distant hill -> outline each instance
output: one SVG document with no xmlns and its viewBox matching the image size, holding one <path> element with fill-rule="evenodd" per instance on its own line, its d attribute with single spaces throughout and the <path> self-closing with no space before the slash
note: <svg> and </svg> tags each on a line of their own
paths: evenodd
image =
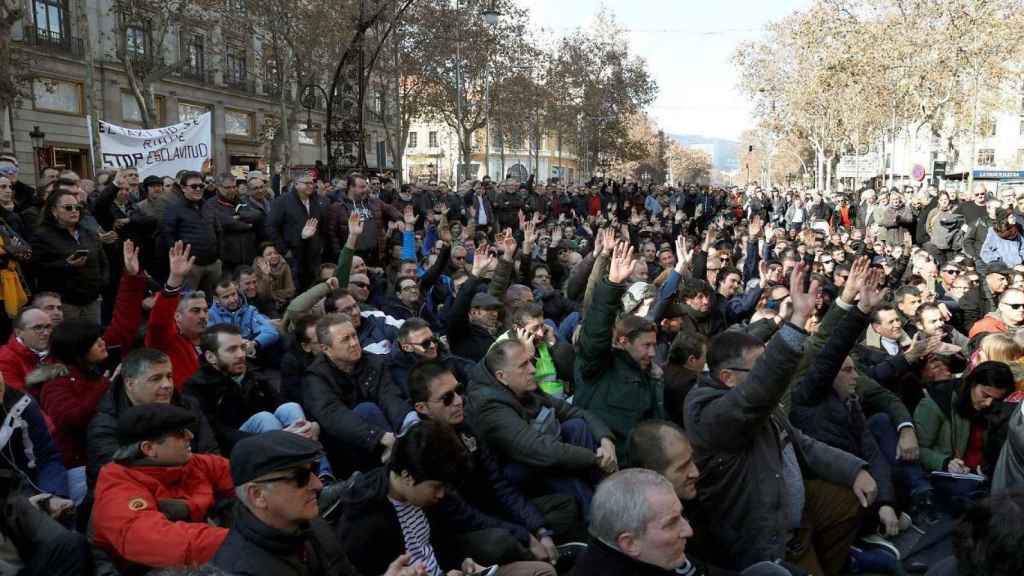
<svg viewBox="0 0 1024 576">
<path fill-rule="evenodd" d="M 723 171 L 731 171 L 739 168 L 739 142 L 717 138 L 711 138 L 699 135 L 683 134 L 669 134 L 670 138 L 685 146 L 698 145 L 712 150 L 712 164 L 715 169 Z"/>
</svg>

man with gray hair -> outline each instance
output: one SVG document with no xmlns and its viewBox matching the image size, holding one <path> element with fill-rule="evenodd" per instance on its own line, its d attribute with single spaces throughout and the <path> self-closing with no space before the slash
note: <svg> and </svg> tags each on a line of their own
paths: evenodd
<svg viewBox="0 0 1024 576">
<path fill-rule="evenodd" d="M 587 550 L 580 555 L 575 566 L 575 574 L 579 576 L 593 576 L 631 574 L 688 574 L 675 570 L 689 566 L 685 551 L 687 539 L 693 535 L 692 529 L 682 514 L 683 508 L 671 483 L 658 473 L 643 469 L 628 469 L 609 476 L 598 486 L 592 502 L 590 528 L 591 542 Z"/>
</svg>

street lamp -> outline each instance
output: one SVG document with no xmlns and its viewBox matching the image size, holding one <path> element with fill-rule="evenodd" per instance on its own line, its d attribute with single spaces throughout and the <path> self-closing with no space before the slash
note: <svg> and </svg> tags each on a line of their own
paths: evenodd
<svg viewBox="0 0 1024 576">
<path fill-rule="evenodd" d="M 322 133 L 320 127 L 315 127 L 312 121 L 311 114 L 312 105 L 307 103 L 306 107 L 307 115 L 305 126 L 301 131 L 308 139 L 315 141 L 317 137 Z M 313 89 L 318 90 L 323 95 L 325 103 L 329 101 L 327 93 L 325 89 L 316 84 L 308 84 L 301 88 L 300 98 Z M 333 163 L 328 152 L 326 160 L 327 167 L 329 175 L 328 180 L 333 177 Z"/>
<path fill-rule="evenodd" d="M 495 5 L 497 0 L 491 0 L 491 1 L 488 7 L 481 11 L 481 15 L 486 23 L 493 28 L 496 24 L 501 14 L 497 10 Z"/>
<path fill-rule="evenodd" d="M 41 168 L 45 168 L 48 166 L 39 166 L 39 151 L 45 147 L 45 134 L 40 129 L 37 124 L 29 134 L 31 140 L 33 151 L 33 166 L 36 175 L 40 175 Z"/>
</svg>

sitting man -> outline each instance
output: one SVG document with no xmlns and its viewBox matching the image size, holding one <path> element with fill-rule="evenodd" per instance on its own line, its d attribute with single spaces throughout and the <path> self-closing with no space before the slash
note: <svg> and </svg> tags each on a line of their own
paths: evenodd
<svg viewBox="0 0 1024 576">
<path fill-rule="evenodd" d="M 697 484 L 700 474 L 694 459 L 692 447 L 683 430 L 673 422 L 658 420 L 648 420 L 637 426 L 629 438 L 630 453 L 637 468 L 642 468 L 658 473 L 670 482 L 678 498 L 685 508 L 685 517 L 694 532 L 687 543 L 687 563 L 694 568 L 694 575 L 717 574 L 729 574 L 724 570 L 706 565 L 699 558 L 704 557 L 709 553 L 704 538 L 710 529 L 711 515 L 700 509 L 697 500 Z M 788 576 L 787 570 L 772 562 L 758 562 L 742 573 L 749 574 Z M 678 572 L 688 573 L 683 565 Z"/>
<path fill-rule="evenodd" d="M 51 335 L 56 325 L 48 314 L 40 308 L 28 306 L 21 309 L 13 321 L 13 332 L 7 343 L 0 348 L 0 371 L 8 387 L 37 395 L 39 390 L 36 386 L 58 375 L 55 369 L 43 364 L 40 370 L 43 360 L 49 353 Z"/>
<path fill-rule="evenodd" d="M 594 497 L 592 518 L 590 522 L 591 543 L 576 561 L 574 573 L 579 576 L 655 575 L 695 574 L 686 554 L 687 540 L 693 536 L 693 530 L 683 514 L 683 507 L 670 482 L 658 473 L 643 469 L 629 469 L 614 474 L 600 484 Z"/>
<path fill-rule="evenodd" d="M 649 320 L 635 316 L 627 316 L 616 321 L 617 305 L 626 289 L 625 282 L 633 266 L 634 258 L 626 242 L 621 242 L 614 249 L 607 277 L 596 285 L 591 305 L 585 317 L 577 346 L 576 363 L 577 380 L 575 406 L 588 410 L 606 424 L 614 435 L 616 455 L 628 463 L 627 438 L 633 427 L 642 420 L 652 418 L 665 418 L 662 389 L 651 375 L 657 339 L 657 326 Z"/>
<path fill-rule="evenodd" d="M 120 447 L 113 461 L 100 471 L 92 516 L 93 542 L 100 550 L 112 555 L 122 572 L 133 567 L 159 568 L 203 564 L 210 561 L 227 536 L 228 530 L 208 523 L 208 515 L 218 500 L 234 497 L 234 490 L 228 460 L 216 455 L 192 454 L 189 444 L 193 436 L 188 428 L 195 423 L 195 416 L 187 410 L 166 404 L 148 404 L 132 407 L 123 413 L 118 424 Z"/>
<path fill-rule="evenodd" d="M 441 533 L 428 518 L 427 511 L 443 500 L 446 493 L 446 486 L 457 482 L 464 449 L 448 424 L 428 420 L 414 425 L 397 439 L 389 464 L 353 478 L 350 489 L 343 497 L 343 514 L 338 533 L 343 546 L 353 564 L 362 574 L 380 574 L 386 571 L 394 558 L 405 551 L 431 575 L 445 574 L 454 568 L 468 574 L 484 569 L 472 559 L 459 556 L 457 550 L 449 550 L 449 533 Z M 528 576 L 554 576 L 555 572 L 551 564 L 540 562 L 516 563 L 505 566 L 504 573 Z M 469 531 L 469 526 L 460 526 L 461 531 Z M 435 540 L 433 534 L 441 536 Z"/>
<path fill-rule="evenodd" d="M 246 346 L 238 328 L 231 324 L 215 324 L 207 329 L 201 341 L 201 350 L 205 361 L 202 367 L 186 384 L 186 394 L 198 399 L 204 415 L 213 428 L 219 446 L 224 453 L 230 453 L 236 443 L 250 434 L 282 429 L 302 434 L 316 440 L 320 426 L 306 421 L 302 407 L 294 402 L 284 403 L 278 393 L 269 382 L 246 368 Z"/>
<path fill-rule="evenodd" d="M 73 510 L 74 506 L 69 497 L 67 474 L 38 404 L 31 397 L 20 391 L 6 386 L 0 373 L 0 405 L 5 416 L 0 423 L 0 450 L 5 456 L 0 462 L 0 505 L 4 511 L 0 519 L 0 574 L 17 574 L 27 576 L 61 575 L 68 576 L 88 573 L 91 561 L 88 544 L 82 536 L 63 527 L 57 520 Z"/>
<path fill-rule="evenodd" d="M 530 351 L 517 340 L 507 340 L 494 345 L 481 365 L 477 365 L 470 388 L 471 427 L 499 454 L 507 478 L 515 485 L 525 488 L 538 485 L 544 486 L 547 491 L 573 495 L 586 516 L 595 485 L 603 472 L 609 474 L 617 469 L 616 450 L 612 434 L 601 420 L 587 411 L 566 402 L 539 392 Z"/>
<path fill-rule="evenodd" d="M 338 289 L 331 295 L 330 299 L 337 313 L 348 317 L 356 331 L 359 342 L 365 353 L 373 355 L 387 356 L 393 347 L 403 322 L 379 311 L 363 311 L 352 295 L 345 289 Z"/>
<path fill-rule="evenodd" d="M 238 327 L 244 344 L 244 351 L 248 357 L 260 359 L 266 361 L 281 337 L 268 317 L 258 311 L 254 305 L 243 302 L 235 282 L 227 276 L 216 285 L 214 303 L 209 310 L 209 324 L 228 324 Z"/>
<path fill-rule="evenodd" d="M 190 247 L 178 240 L 169 252 L 169 274 L 163 290 L 158 294 L 149 317 L 144 345 L 164 352 L 170 358 L 173 368 L 174 388 L 181 393 L 185 383 L 199 367 L 197 348 L 199 341 L 206 328 L 208 319 L 208 307 L 204 292 L 197 291 L 181 296 L 186 276 L 193 270 L 194 258 L 190 258 Z"/>
<path fill-rule="evenodd" d="M 238 576 L 302 576 L 313 574 L 328 576 L 347 576 L 357 573 L 342 549 L 333 529 L 320 517 L 316 502 L 317 494 L 323 487 L 316 475 L 316 463 L 322 455 L 322 446 L 310 439 L 277 430 L 241 440 L 231 454 L 231 472 L 240 505 L 232 528 L 223 544 L 216 552 L 212 564 L 228 573 Z M 413 576 L 413 572 L 404 572 L 410 562 L 407 554 L 392 562 L 384 576 Z"/>
<path fill-rule="evenodd" d="M 435 335 L 428 322 L 420 318 L 408 318 L 403 324 L 398 333 L 397 347 L 393 347 L 387 361 L 392 380 L 402 391 L 404 397 L 409 398 L 407 380 L 411 369 L 420 362 L 437 360 L 449 368 L 460 382 L 469 382 L 468 372 L 474 366 L 466 360 L 451 355 L 445 346 Z"/>
<path fill-rule="evenodd" d="M 922 395 L 921 388 L 916 372 L 927 356 L 937 351 L 941 345 L 941 339 L 920 334 L 911 339 L 903 330 L 898 311 L 890 305 L 880 305 L 871 314 L 871 323 L 865 334 L 864 341 L 854 349 L 854 357 L 860 370 L 869 377 L 897 393 L 909 409 L 914 410 Z"/>
<path fill-rule="evenodd" d="M 437 508 L 437 521 L 442 526 L 447 525 L 447 513 L 455 507 L 450 500 L 461 499 L 479 516 L 481 527 L 465 534 L 446 530 L 462 555 L 471 556 L 487 564 L 501 564 L 519 560 L 557 560 L 553 537 L 566 537 L 574 527 L 578 510 L 572 496 L 556 495 L 542 496 L 533 501 L 528 500 L 519 488 L 512 485 L 503 477 L 496 459 L 485 443 L 464 420 L 464 401 L 462 386 L 448 367 L 438 361 L 426 361 L 414 367 L 409 376 L 410 395 L 421 420 L 431 419 L 450 424 L 455 430 L 471 463 L 468 474 L 460 479 L 457 494 L 450 492 Z"/>
<path fill-rule="evenodd" d="M 790 279 L 791 316 L 765 347 L 757 338 L 729 330 L 712 340 L 708 361 L 710 371 L 688 395 L 684 412 L 687 433 L 693 445 L 701 475 L 698 492 L 702 509 L 714 510 L 719 518 L 710 532 L 714 556 L 706 560 L 728 568 L 744 569 L 760 561 L 786 559 L 815 574 L 838 574 L 843 567 L 861 519 L 858 504 L 866 508 L 873 503 L 877 487 L 863 460 L 810 438 L 792 426 L 778 408 L 797 366 L 806 334 L 801 328 L 813 312 L 819 283 L 812 281 L 808 291 L 803 284 L 809 272 L 804 264 L 798 262 Z"/>
<path fill-rule="evenodd" d="M 541 391 L 561 399 L 565 398 L 568 392 L 564 382 L 573 382 L 573 365 L 574 351 L 571 344 L 558 341 L 554 329 L 545 322 L 544 308 L 538 303 L 524 303 L 511 310 L 508 319 L 510 329 L 497 337 L 496 343 L 520 336 L 527 338 L 534 351 L 533 356 L 535 371 L 534 377 Z"/>
<path fill-rule="evenodd" d="M 197 454 L 221 454 L 215 435 L 201 409 L 199 401 L 175 390 L 173 379 L 173 368 L 169 357 L 160 351 L 149 348 L 138 348 L 133 350 L 122 360 L 120 377 L 115 379 L 97 406 L 97 412 L 87 428 L 86 443 L 88 460 L 86 470 L 89 489 L 94 489 L 100 468 L 112 460 L 119 447 L 117 432 L 118 422 L 123 413 L 132 407 L 149 404 L 167 404 L 188 410 L 196 419 L 190 427 L 192 437 L 191 450 Z"/>
<path fill-rule="evenodd" d="M 364 355 L 349 315 L 331 314 L 319 320 L 316 329 L 321 352 L 307 369 L 302 384 L 302 404 L 309 417 L 320 424 L 329 460 L 337 477 L 347 476 L 351 471 L 367 469 L 389 453 L 395 441 L 394 431 L 400 430 L 408 417 L 415 418 L 415 414 L 392 382 L 380 356 Z"/>
</svg>

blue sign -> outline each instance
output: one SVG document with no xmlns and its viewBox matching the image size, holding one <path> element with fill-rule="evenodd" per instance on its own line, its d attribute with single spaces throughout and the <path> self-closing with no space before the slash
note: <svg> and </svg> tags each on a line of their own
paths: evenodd
<svg viewBox="0 0 1024 576">
<path fill-rule="evenodd" d="M 974 179 L 990 179 L 995 180 L 1024 178 L 1024 171 L 985 170 L 975 170 L 973 174 Z"/>
</svg>

